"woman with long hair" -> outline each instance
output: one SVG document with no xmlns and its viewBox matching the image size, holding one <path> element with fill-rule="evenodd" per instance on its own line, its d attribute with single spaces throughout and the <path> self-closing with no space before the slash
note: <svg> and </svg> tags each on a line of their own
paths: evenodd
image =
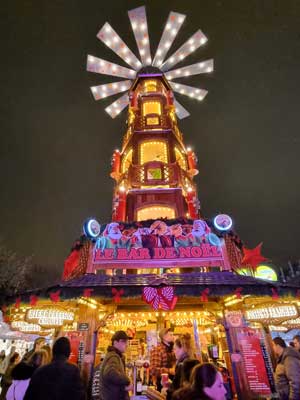
<svg viewBox="0 0 300 400">
<path fill-rule="evenodd" d="M 190 387 L 185 387 L 175 393 L 172 399 L 177 400 L 177 399 L 184 400 L 225 400 L 226 390 L 223 383 L 222 375 L 213 364 L 209 363 L 205 363 L 200 365 L 195 366 L 192 372 L 190 382 L 191 380 Z"/>
<path fill-rule="evenodd" d="M 175 354 L 176 360 L 175 373 L 173 381 L 168 389 L 167 394 L 167 400 L 170 400 L 174 391 L 180 388 L 183 384 L 183 362 L 188 359 L 192 357 L 193 351 L 191 339 L 191 335 L 189 333 L 185 333 L 176 338 L 174 342 L 174 347 L 173 349 Z"/>
</svg>

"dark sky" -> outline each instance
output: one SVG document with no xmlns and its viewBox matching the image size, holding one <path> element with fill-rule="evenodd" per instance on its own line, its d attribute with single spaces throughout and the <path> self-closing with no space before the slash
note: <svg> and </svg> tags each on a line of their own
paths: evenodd
<svg viewBox="0 0 300 400">
<path fill-rule="evenodd" d="M 209 42 L 186 60 L 185 65 L 213 57 L 215 61 L 215 72 L 210 76 L 198 76 L 177 81 L 208 89 L 209 93 L 203 104 L 179 95 L 178 98 L 191 113 L 191 117 L 179 123 L 186 143 L 192 145 L 198 155 L 200 172 L 197 179 L 199 195 L 205 217 L 212 218 L 216 213 L 225 212 L 233 217 L 236 231 L 250 248 L 263 241 L 263 254 L 279 265 L 285 264 L 289 258 L 299 258 L 300 189 L 299 178 L 300 1 L 296 0 L 208 0 L 162 1 L 40 0 L 9 1 L 1 4 L 1 99 L 0 112 L 1 128 L 0 157 L 0 234 L 9 247 L 24 255 L 34 254 L 38 262 L 49 265 L 61 272 L 64 259 L 75 239 L 80 235 L 82 223 L 86 217 L 93 215 L 102 223 L 110 220 L 113 182 L 109 176 L 112 149 L 120 146 L 125 127 L 125 113 L 113 121 L 103 110 L 114 98 L 95 102 L 89 90 L 89 86 L 112 81 L 112 78 L 85 72 L 86 55 L 90 54 L 126 65 L 96 38 L 96 33 L 108 20 L 133 51 L 138 54 L 126 11 L 146 4 L 153 55 L 162 32 L 164 22 L 171 10 L 186 14 L 187 18 L 170 51 L 174 51 L 199 28 L 208 36 Z"/>
</svg>

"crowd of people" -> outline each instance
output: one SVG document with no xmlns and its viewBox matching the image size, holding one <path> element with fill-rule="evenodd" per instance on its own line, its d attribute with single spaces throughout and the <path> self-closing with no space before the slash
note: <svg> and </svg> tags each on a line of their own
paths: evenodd
<svg viewBox="0 0 300 400">
<path fill-rule="evenodd" d="M 150 373 L 152 381 L 158 391 L 164 391 L 162 376 L 167 374 L 170 379 L 165 395 L 167 400 L 225 400 L 227 391 L 224 386 L 223 381 L 222 374 L 214 364 L 210 363 L 201 363 L 195 358 L 192 351 L 191 338 L 190 334 L 185 334 L 181 335 L 174 340 L 173 334 L 170 329 L 164 329 L 159 332 L 159 336 L 161 341 L 157 346 L 152 349 L 150 356 Z M 129 392 L 133 388 L 129 378 L 126 373 L 124 353 L 126 352 L 129 338 L 125 331 L 118 331 L 112 336 L 111 343 L 104 359 L 100 365 L 97 375 L 98 387 L 97 396 L 93 397 L 94 400 L 129 400 Z"/>
<path fill-rule="evenodd" d="M 80 375 L 78 367 L 67 362 L 71 352 L 70 340 L 63 336 L 55 341 L 52 349 L 46 343 L 44 338 L 37 338 L 31 351 L 27 352 L 22 360 L 13 345 L 10 352 L 6 357 L 4 351 L 0 356 L 0 365 L 1 387 L 0 400 L 64 400 L 68 399 L 77 400 L 86 400 L 86 389 L 83 384 Z"/>
<path fill-rule="evenodd" d="M 0 367 L 1 389 L 0 400 L 87 400 L 87 389 L 83 384 L 78 367 L 68 362 L 71 351 L 70 340 L 64 336 L 55 341 L 52 350 L 42 337 L 35 341 L 33 349 L 25 354 L 22 361 L 14 346 L 6 357 L 5 352 L 0 352 Z M 160 343 L 151 349 L 150 358 L 150 373 L 151 379 L 157 390 L 162 392 L 168 400 L 220 400 L 231 399 L 232 393 L 223 378 L 222 370 L 212 363 L 200 362 L 194 355 L 190 333 L 182 334 L 174 338 L 171 329 L 162 329 L 159 333 Z M 96 372 L 98 389 L 94 400 L 129 400 L 129 395 L 133 389 L 133 385 L 126 371 L 124 354 L 127 349 L 129 338 L 125 331 L 116 331 L 111 339 L 111 343 L 104 358 Z M 273 339 L 273 349 L 277 359 L 274 376 L 276 387 L 280 400 L 300 400 L 300 336 L 295 336 L 292 343 L 288 346 L 280 336 Z M 165 380 L 166 375 L 168 379 L 168 384 L 164 386 Z"/>
</svg>

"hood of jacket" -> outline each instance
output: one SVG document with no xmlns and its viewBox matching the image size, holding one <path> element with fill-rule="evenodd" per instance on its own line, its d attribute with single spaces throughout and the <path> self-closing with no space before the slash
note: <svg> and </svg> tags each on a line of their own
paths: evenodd
<svg viewBox="0 0 300 400">
<path fill-rule="evenodd" d="M 122 359 L 123 357 L 123 353 L 121 353 L 118 349 L 113 346 L 108 346 L 107 351 L 108 352 L 113 352 L 120 356 Z"/>
<path fill-rule="evenodd" d="M 293 357 L 298 359 L 299 361 L 300 359 L 300 353 L 291 347 L 286 347 L 283 352 L 280 358 L 279 362 L 282 363 L 283 363 L 286 358 L 289 357 Z"/>
</svg>

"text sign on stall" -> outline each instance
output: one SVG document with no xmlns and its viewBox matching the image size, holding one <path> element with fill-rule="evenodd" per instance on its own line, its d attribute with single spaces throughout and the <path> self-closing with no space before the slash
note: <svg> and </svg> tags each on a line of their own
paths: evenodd
<svg viewBox="0 0 300 400">
<path fill-rule="evenodd" d="M 216 235 L 212 233 L 204 220 L 195 220 L 193 224 L 180 224 L 168 225 L 163 221 L 157 220 L 149 228 L 132 226 L 125 228 L 120 224 L 115 222 L 108 224 L 95 243 L 92 260 L 92 264 L 95 268 L 99 267 L 104 268 L 148 268 L 180 266 L 180 267 L 201 266 L 217 266 L 227 270 L 229 267 L 226 257 L 224 257 L 224 241 Z"/>
<path fill-rule="evenodd" d="M 53 327 L 57 326 L 61 326 L 65 323 L 69 323 L 74 321 L 75 316 L 73 312 L 69 312 L 62 309 L 54 308 L 36 308 L 32 309 L 29 309 L 26 313 L 25 319 L 29 322 L 33 321 L 37 323 L 42 326 L 47 326 L 47 327 L 51 326 Z"/>
<path fill-rule="evenodd" d="M 246 319 L 250 321 L 262 321 L 266 322 L 281 321 L 287 320 L 298 317 L 298 311 L 297 307 L 293 304 L 271 304 L 264 307 L 257 308 L 251 309 L 246 311 Z"/>
<path fill-rule="evenodd" d="M 249 386 L 251 392 L 257 394 L 255 395 L 267 396 L 271 395 L 271 390 L 268 377 L 264 358 L 260 341 L 261 339 L 258 332 L 249 328 L 243 328 L 237 333 L 237 337 L 240 348 L 244 362 L 246 376 Z"/>
</svg>

